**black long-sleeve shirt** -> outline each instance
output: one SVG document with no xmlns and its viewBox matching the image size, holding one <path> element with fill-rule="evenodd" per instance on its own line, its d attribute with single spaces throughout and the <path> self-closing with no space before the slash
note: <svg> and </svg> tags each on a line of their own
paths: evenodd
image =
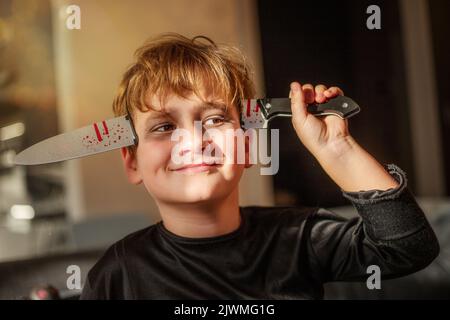
<svg viewBox="0 0 450 320">
<path fill-rule="evenodd" d="M 317 299 L 323 298 L 323 283 L 331 281 L 367 280 L 367 266 L 376 265 L 380 268 L 382 280 L 407 275 L 425 267 L 439 254 L 439 246 L 435 235 L 407 185 L 406 174 L 396 166 L 391 164 L 384 167 L 401 185 L 385 191 L 377 190 L 341 193 L 357 208 L 360 217 L 345 219 L 326 209 L 314 207 L 240 207 L 241 225 L 235 231 L 221 236 L 206 238 L 188 238 L 175 235 L 165 228 L 161 221 L 147 228 L 127 236 L 110 247 L 89 273 L 80 299 Z"/>
</svg>

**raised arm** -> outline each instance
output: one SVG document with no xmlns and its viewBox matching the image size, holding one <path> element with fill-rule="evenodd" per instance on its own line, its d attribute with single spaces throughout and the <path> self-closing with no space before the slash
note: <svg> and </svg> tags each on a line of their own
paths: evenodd
<svg viewBox="0 0 450 320">
<path fill-rule="evenodd" d="M 348 121 L 331 115 L 319 118 L 308 113 L 306 106 L 310 103 L 320 103 L 343 93 L 338 87 L 327 88 L 321 84 L 315 87 L 309 84 L 302 86 L 296 82 L 291 84 L 292 123 L 300 140 L 319 162 L 324 170 L 341 189 L 343 196 L 350 200 L 358 211 L 360 217 L 349 220 L 344 219 L 322 208 L 308 220 L 311 241 L 309 247 L 312 256 L 316 257 L 317 267 L 322 271 L 323 281 L 340 280 L 362 280 L 367 278 L 367 266 L 376 265 L 381 269 L 382 277 L 389 278 L 401 276 L 420 270 L 429 264 L 439 254 L 439 245 L 435 235 L 413 195 L 407 187 L 406 174 L 395 165 L 382 165 L 356 142 L 350 134 L 348 128 Z"/>
</svg>

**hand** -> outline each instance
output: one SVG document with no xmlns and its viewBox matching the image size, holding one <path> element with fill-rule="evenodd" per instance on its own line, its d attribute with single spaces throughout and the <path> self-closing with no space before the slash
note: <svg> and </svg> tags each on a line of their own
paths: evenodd
<svg viewBox="0 0 450 320">
<path fill-rule="evenodd" d="M 343 95 L 343 91 L 337 87 L 332 87 L 328 88 L 321 84 L 315 86 L 315 88 L 310 84 L 306 84 L 302 86 L 297 82 L 293 82 L 291 85 L 290 99 L 291 97 L 292 122 L 295 130 L 300 140 L 305 146 L 316 158 L 323 154 L 339 157 L 347 151 L 351 149 L 353 142 L 348 129 L 348 120 L 339 118 L 338 116 L 330 115 L 317 117 L 307 112 L 307 105 L 314 103 L 323 103 L 339 95 Z"/>
<path fill-rule="evenodd" d="M 315 103 L 322 103 L 339 95 L 344 95 L 339 87 L 332 87 L 328 89 L 323 85 L 318 85 L 314 88 L 310 83 L 302 86 L 296 82 L 292 82 L 290 94 L 292 113 L 292 122 L 298 136 L 302 142 L 315 157 L 325 171 L 340 188 L 345 191 L 378 190 L 385 190 L 398 187 L 398 183 L 383 167 L 379 162 L 360 146 L 356 142 L 350 135 L 348 129 L 348 120 L 331 115 L 317 117 L 307 112 L 306 104 Z"/>
</svg>

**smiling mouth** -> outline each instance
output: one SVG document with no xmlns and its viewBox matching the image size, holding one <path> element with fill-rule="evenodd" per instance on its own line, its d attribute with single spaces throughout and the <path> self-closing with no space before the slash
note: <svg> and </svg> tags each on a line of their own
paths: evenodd
<svg viewBox="0 0 450 320">
<path fill-rule="evenodd" d="M 219 167 L 223 164 L 214 164 L 216 163 L 210 164 L 202 163 L 200 164 L 194 164 L 188 165 L 178 169 L 173 170 L 174 172 L 185 173 L 186 173 L 207 172 L 215 169 L 218 167 Z"/>
</svg>

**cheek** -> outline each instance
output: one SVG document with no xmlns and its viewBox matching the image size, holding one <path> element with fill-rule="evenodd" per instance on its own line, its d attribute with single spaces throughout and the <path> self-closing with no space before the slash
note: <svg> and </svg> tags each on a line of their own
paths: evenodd
<svg viewBox="0 0 450 320">
<path fill-rule="evenodd" d="M 246 150 L 245 145 L 245 139 L 244 132 L 238 127 L 228 126 L 216 131 L 212 131 L 208 136 L 211 140 L 211 144 L 208 149 L 208 153 L 211 154 L 214 149 L 217 155 L 218 150 L 222 155 L 224 157 L 225 163 L 232 164 L 245 164 L 245 154 Z"/>
<path fill-rule="evenodd" d="M 139 157 L 140 161 L 139 166 L 142 171 L 142 174 L 144 177 L 150 175 L 156 175 L 159 170 L 166 170 L 167 165 L 170 159 L 171 151 L 171 146 L 170 141 L 154 141 L 150 142 L 145 142 L 139 146 Z"/>
</svg>

